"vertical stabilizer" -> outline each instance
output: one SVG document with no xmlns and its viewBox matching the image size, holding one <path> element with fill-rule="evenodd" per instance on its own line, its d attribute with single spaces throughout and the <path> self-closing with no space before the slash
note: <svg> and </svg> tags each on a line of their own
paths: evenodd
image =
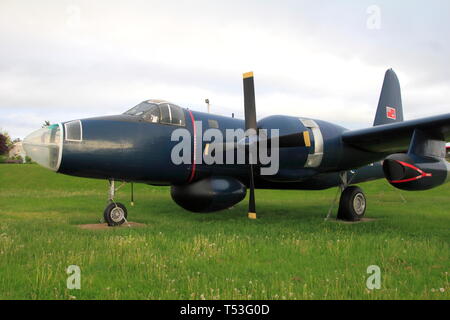
<svg viewBox="0 0 450 320">
<path fill-rule="evenodd" d="M 403 121 L 403 114 L 401 94 L 400 84 L 396 74 L 392 69 L 386 70 L 386 72 L 379 101 L 373 126 L 388 124 Z"/>
</svg>

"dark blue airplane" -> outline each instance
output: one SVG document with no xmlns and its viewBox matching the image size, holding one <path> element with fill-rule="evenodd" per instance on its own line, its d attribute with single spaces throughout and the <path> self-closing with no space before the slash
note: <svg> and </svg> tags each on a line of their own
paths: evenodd
<svg viewBox="0 0 450 320">
<path fill-rule="evenodd" d="M 188 110 L 168 102 L 159 100 L 145 101 L 121 115 L 107 116 L 70 121 L 52 125 L 31 133 L 23 142 L 27 154 L 41 165 L 59 173 L 88 178 L 108 179 L 110 183 L 109 203 L 104 212 L 104 218 L 111 227 L 126 222 L 127 210 L 123 204 L 114 201 L 115 181 L 145 183 L 157 186 L 171 186 L 171 196 L 176 203 L 189 211 L 205 213 L 229 208 L 244 199 L 249 188 L 249 218 L 256 218 L 254 189 L 281 189 L 316 190 L 339 186 L 341 191 L 338 218 L 353 221 L 361 219 L 366 211 L 366 199 L 362 190 L 353 184 L 385 177 L 396 188 L 413 191 L 429 189 L 441 185 L 450 179 L 450 166 L 446 159 L 446 143 L 450 136 L 450 113 L 416 120 L 404 121 L 399 80 L 392 69 L 386 72 L 373 127 L 360 130 L 349 130 L 335 124 L 320 120 L 278 115 L 256 120 L 253 72 L 244 74 L 244 92 L 245 120 Z M 240 164 L 209 164 L 199 161 L 198 155 L 207 154 L 211 143 L 206 141 L 197 142 L 196 135 L 203 134 L 208 128 L 216 128 L 225 134 L 226 129 L 248 129 L 245 140 L 228 142 L 221 145 L 226 153 L 243 146 L 249 156 L 249 146 L 265 142 L 270 144 L 278 138 L 279 169 L 275 175 L 262 175 L 255 169 L 265 167 L 259 161 Z M 171 158 L 171 152 L 178 142 L 171 139 L 172 133 L 178 128 L 185 128 L 191 134 L 189 163 L 174 164 Z M 279 134 L 267 135 L 264 140 L 257 133 L 262 129 L 279 129 Z"/>
</svg>

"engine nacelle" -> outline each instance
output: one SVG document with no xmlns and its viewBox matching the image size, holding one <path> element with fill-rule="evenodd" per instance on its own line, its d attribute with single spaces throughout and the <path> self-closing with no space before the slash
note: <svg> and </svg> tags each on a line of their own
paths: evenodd
<svg viewBox="0 0 450 320">
<path fill-rule="evenodd" d="M 423 157 L 415 155 L 401 154 L 394 154 L 387 157 L 383 163 L 383 170 L 386 178 L 391 185 L 399 189 L 411 191 L 416 191 L 427 190 L 438 186 L 446 182 L 450 176 L 450 164 L 444 159 L 432 157 Z"/>
<path fill-rule="evenodd" d="M 193 212 L 204 213 L 212 212 L 222 210 L 230 207 L 238 203 L 244 199 L 246 195 L 246 187 L 239 180 L 229 177 L 211 177 L 187 185 L 171 186 L 171 194 L 172 198 L 177 204 L 185 209 Z"/>
</svg>

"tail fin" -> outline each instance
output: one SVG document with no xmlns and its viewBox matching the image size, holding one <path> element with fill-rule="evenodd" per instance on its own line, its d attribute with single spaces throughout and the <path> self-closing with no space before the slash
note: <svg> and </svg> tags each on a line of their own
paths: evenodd
<svg viewBox="0 0 450 320">
<path fill-rule="evenodd" d="M 398 79 L 395 73 L 392 69 L 386 70 L 386 72 L 379 101 L 377 110 L 375 118 L 373 125 L 375 126 L 403 121 L 403 114 L 401 94 L 400 84 Z"/>
</svg>

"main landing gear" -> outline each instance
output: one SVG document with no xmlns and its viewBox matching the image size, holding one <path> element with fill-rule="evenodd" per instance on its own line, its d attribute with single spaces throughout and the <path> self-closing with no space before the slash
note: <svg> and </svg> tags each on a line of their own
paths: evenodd
<svg viewBox="0 0 450 320">
<path fill-rule="evenodd" d="M 109 182 L 110 186 L 108 204 L 105 209 L 103 216 L 106 223 L 110 226 L 117 226 L 121 225 L 127 221 L 127 217 L 128 215 L 126 207 L 122 203 L 114 202 L 114 197 L 115 193 L 123 184 L 117 189 L 115 187 L 115 183 L 114 179 L 110 179 Z"/>
<path fill-rule="evenodd" d="M 350 221 L 357 221 L 361 220 L 364 216 L 366 209 L 366 198 L 362 189 L 356 186 L 349 186 L 350 181 L 348 181 L 347 172 L 342 172 L 340 175 L 341 182 L 339 186 L 340 194 L 339 208 L 338 210 L 337 219 L 341 220 Z M 328 213 L 327 220 L 331 214 L 333 206 L 337 199 L 337 195 Z"/>
<path fill-rule="evenodd" d="M 345 188 L 341 194 L 338 213 L 337 218 L 341 220 L 352 221 L 358 221 L 363 218 L 366 208 L 366 199 L 362 189 L 356 186 L 350 186 Z"/>
</svg>

